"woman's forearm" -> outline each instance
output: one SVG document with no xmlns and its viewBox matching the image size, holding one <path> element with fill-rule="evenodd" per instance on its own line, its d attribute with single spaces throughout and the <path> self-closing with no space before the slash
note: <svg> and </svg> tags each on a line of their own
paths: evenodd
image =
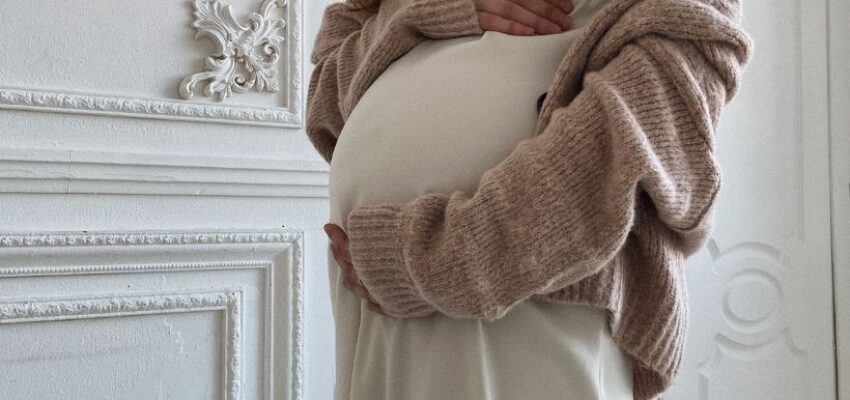
<svg viewBox="0 0 850 400">
<path fill-rule="evenodd" d="M 664 234 L 665 243 L 652 243 L 650 251 L 668 251 L 672 257 L 686 257 L 700 247 L 710 232 L 710 215 L 720 183 L 720 171 L 713 153 L 714 133 L 721 109 L 735 94 L 741 70 L 749 57 L 750 41 L 734 21 L 725 19 L 698 0 L 686 2 L 673 0 L 641 3 L 611 31 L 633 36 L 608 35 L 598 46 L 578 96 L 552 112 L 549 125 L 538 135 L 519 144 L 509 157 L 483 175 L 476 193 L 427 193 L 409 202 L 356 206 L 348 216 L 348 232 L 353 269 L 384 310 L 393 317 L 424 316 L 433 308 L 455 318 L 498 319 L 517 303 L 533 295 L 556 291 L 596 273 L 618 255 L 629 238 L 645 241 L 643 229 L 651 225 Z"/>
</svg>

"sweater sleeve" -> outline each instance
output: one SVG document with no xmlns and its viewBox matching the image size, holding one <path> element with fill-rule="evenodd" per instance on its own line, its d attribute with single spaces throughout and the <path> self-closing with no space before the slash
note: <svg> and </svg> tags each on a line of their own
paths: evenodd
<svg viewBox="0 0 850 400">
<path fill-rule="evenodd" d="M 722 177 L 713 152 L 713 136 L 720 108 L 734 96 L 742 66 L 749 58 L 749 38 L 730 21 L 695 20 L 677 22 L 675 29 L 688 26 L 695 34 L 643 34 L 596 57 L 599 68 L 586 71 L 581 89 L 568 105 L 553 109 L 550 120 L 540 134 L 522 141 L 506 159 L 483 174 L 475 193 L 427 193 L 409 202 L 357 206 L 348 215 L 348 237 L 353 266 L 364 284 L 388 315 L 405 318 L 422 316 L 438 311 L 455 318 L 499 319 L 516 304 L 532 295 L 553 292 L 600 271 L 623 247 L 634 224 L 636 202 L 644 199 L 683 253 L 689 255 L 701 247 L 709 233 L 711 211 Z M 722 32 L 706 38 L 705 32 Z"/>
<path fill-rule="evenodd" d="M 330 163 L 334 148 L 344 123 L 357 101 L 376 78 L 396 59 L 426 39 L 440 39 L 482 33 L 474 3 L 470 0 L 382 0 L 376 13 L 366 10 L 355 10 L 346 2 L 334 3 L 326 8 L 310 57 L 311 62 L 314 66 L 309 83 L 306 110 L 306 132 L 310 141 L 323 158 Z"/>
</svg>

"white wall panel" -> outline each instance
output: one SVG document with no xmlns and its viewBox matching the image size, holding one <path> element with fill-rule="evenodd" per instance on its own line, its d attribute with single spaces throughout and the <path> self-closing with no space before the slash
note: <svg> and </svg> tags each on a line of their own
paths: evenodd
<svg viewBox="0 0 850 400">
<path fill-rule="evenodd" d="M 204 97 L 200 86 L 191 101 L 181 97 L 177 87 L 185 77 L 204 70 L 204 62 L 216 46 L 207 38 L 195 39 L 193 0 L 138 0 L 44 1 L 0 0 L 0 49 L 5 56 L 0 61 L 0 233 L 21 232 L 77 235 L 81 232 L 142 232 L 153 235 L 171 232 L 218 232 L 224 230 L 273 232 L 290 229 L 303 231 L 303 271 L 302 368 L 294 373 L 300 384 L 292 386 L 277 378 L 276 387 L 264 386 L 266 369 L 256 368 L 260 356 L 286 363 L 289 355 L 279 349 L 258 354 L 258 345 L 246 342 L 241 399 L 267 398 L 266 390 L 280 398 L 294 398 L 293 387 L 300 387 L 303 398 L 324 399 L 331 397 L 333 373 L 333 329 L 328 292 L 326 256 L 327 239 L 320 227 L 327 221 L 327 166 L 306 138 L 303 126 L 305 82 L 311 67 L 307 59 L 326 1 L 280 0 L 277 16 L 286 20 L 278 77 L 280 91 L 237 93 L 221 101 Z M 89 399 L 77 394 L 91 392 L 104 398 L 156 398 L 180 398 L 184 394 L 219 399 L 227 393 L 221 383 L 199 396 L 191 385 L 205 386 L 216 369 L 224 368 L 220 343 L 211 339 L 209 327 L 222 316 L 215 312 L 76 319 L 35 323 L 0 323 L 2 333 L 16 337 L 19 329 L 33 329 L 48 344 L 57 331 L 73 334 L 66 343 L 70 352 L 90 331 L 117 332 L 136 327 L 146 336 L 123 335 L 98 350 L 105 364 L 89 363 L 81 356 L 78 365 L 96 365 L 105 377 L 124 373 L 123 367 L 143 366 L 135 356 L 143 347 L 157 368 L 138 382 L 74 379 L 40 385 L 35 373 L 24 380 L 47 397 L 64 393 L 64 399 Z M 116 268 L 120 266 L 147 266 L 140 270 L 103 273 L 55 272 L 0 277 L 0 301 L 51 301 L 69 298 L 118 298 L 137 294 L 164 295 L 174 292 L 227 288 L 234 282 L 247 288 L 243 299 L 247 334 L 256 336 L 258 287 L 263 268 L 220 269 L 212 265 L 225 262 L 232 246 L 221 247 L 215 255 L 184 253 L 184 269 L 148 270 L 151 265 L 171 265 L 173 253 L 160 257 L 154 246 L 135 246 L 117 262 L 102 245 L 82 260 L 72 260 L 79 249 L 65 248 L 53 258 L 41 257 L 39 263 L 61 258 L 74 267 Z M 251 12 L 260 12 L 264 0 L 225 0 L 220 3 L 231 6 L 235 20 L 245 25 Z M 52 375 L 72 374 L 73 358 L 63 358 L 57 348 L 42 347 L 64 361 L 41 371 Z M 183 364 L 172 364 L 177 341 L 193 341 L 199 350 L 181 358 Z M 169 384 L 182 375 L 188 380 L 180 390 Z M 286 374 L 294 367 L 281 364 L 274 373 Z M 283 282 L 277 287 L 283 294 L 294 289 Z M 33 364 L 20 365 L 24 370 L 35 371 Z M 281 296 L 281 308 L 290 306 Z"/>
<path fill-rule="evenodd" d="M 664 398 L 688 400 L 803 399 L 832 399 L 836 397 L 831 258 L 827 49 L 827 0 L 777 2 L 761 0 L 743 2 L 745 27 L 755 42 L 752 60 L 745 72 L 739 93 L 722 115 L 715 148 L 724 176 L 715 216 L 715 229 L 706 247 L 687 262 L 690 314 L 687 346 L 680 375 Z"/>
<path fill-rule="evenodd" d="M 85 194 L 183 195 L 204 196 L 302 198 L 328 198 L 327 165 L 324 161 L 287 160 L 246 157 L 178 156 L 166 154 L 25 148 L 0 148 L 0 193 Z"/>
<path fill-rule="evenodd" d="M 159 398 L 272 399 L 302 399 L 303 367 L 303 230 L 283 229 L 271 231 L 229 230 L 212 231 L 44 233 L 0 234 L 0 341 L 9 345 L 0 349 L 0 399 L 149 399 L 153 389 L 164 394 Z"/>
<path fill-rule="evenodd" d="M 215 52 L 215 46 L 206 38 L 195 39 L 193 3 L 189 1 L 131 1 L 97 0 L 70 3 L 58 0 L 36 1 L 6 1 L 0 4 L 0 18 L 3 22 L 3 53 L 17 55 L 0 59 L 0 107 L 27 110 L 125 116 L 280 126 L 300 126 L 303 120 L 301 101 L 301 0 L 269 0 L 276 10 L 272 15 L 283 20 L 281 59 L 277 64 L 278 73 L 272 81 L 282 89 L 276 93 L 251 91 L 219 103 L 196 96 L 192 101 L 183 101 L 178 93 L 179 83 L 186 77 L 205 70 L 205 59 Z M 241 29 L 250 26 L 248 15 L 261 11 L 259 2 L 239 0 L 222 3 L 211 0 L 210 5 L 233 6 L 231 15 L 225 10 L 210 16 L 211 24 L 224 25 L 215 32 L 223 34 L 228 47 L 241 48 L 246 38 L 261 36 L 259 32 Z M 238 64 L 244 59 L 234 56 L 224 58 Z M 250 46 L 245 51 L 261 50 Z"/>
</svg>

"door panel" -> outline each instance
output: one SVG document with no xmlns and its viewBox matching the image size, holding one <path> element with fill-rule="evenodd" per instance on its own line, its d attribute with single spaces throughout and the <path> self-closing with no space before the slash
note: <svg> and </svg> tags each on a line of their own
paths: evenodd
<svg viewBox="0 0 850 400">
<path fill-rule="evenodd" d="M 825 1 L 744 1 L 745 26 L 755 42 L 754 58 L 745 73 L 739 95 L 723 114 L 717 140 L 717 152 L 724 178 L 715 217 L 715 230 L 706 248 L 689 259 L 687 266 L 691 316 L 682 370 L 673 388 L 663 398 L 670 399 L 733 400 L 738 399 L 832 399 L 836 397 L 831 268 L 828 98 Z"/>
<path fill-rule="evenodd" d="M 154 393 L 162 398 L 263 399 L 300 397 L 301 387 L 303 288 L 303 231 L 291 229 L 278 231 L 252 230 L 57 233 L 3 233 L 0 253 L 0 341 L 7 344 L 0 349 L 0 360 L 3 370 L 0 399 L 148 399 Z"/>
</svg>

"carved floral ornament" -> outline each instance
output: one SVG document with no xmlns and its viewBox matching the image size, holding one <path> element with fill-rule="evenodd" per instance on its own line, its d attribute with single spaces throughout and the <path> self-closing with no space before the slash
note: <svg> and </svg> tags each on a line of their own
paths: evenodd
<svg viewBox="0 0 850 400">
<path fill-rule="evenodd" d="M 286 21 L 275 16 L 279 8 L 286 7 L 286 0 L 263 0 L 260 13 L 253 12 L 248 17 L 248 25 L 239 24 L 233 16 L 230 5 L 224 5 L 218 0 L 194 0 L 194 22 L 190 25 L 197 30 L 195 38 L 208 37 L 217 48 L 205 61 L 206 71 L 195 73 L 183 79 L 179 86 L 179 94 L 185 99 L 192 99 L 195 86 L 204 81 L 209 81 L 203 91 L 204 95 L 220 102 L 235 92 L 245 92 L 250 90 L 275 92 L 279 90 L 277 65 L 282 51 Z"/>
</svg>

